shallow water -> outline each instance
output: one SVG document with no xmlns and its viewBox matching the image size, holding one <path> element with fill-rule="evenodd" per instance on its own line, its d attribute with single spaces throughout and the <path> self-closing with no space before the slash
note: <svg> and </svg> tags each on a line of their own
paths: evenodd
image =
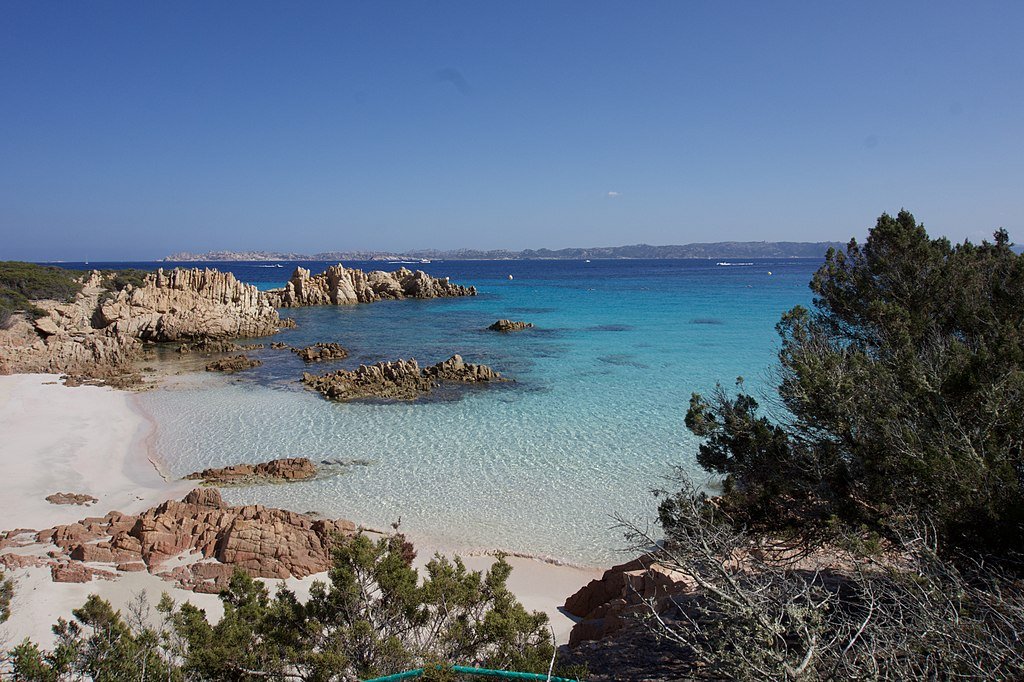
<svg viewBox="0 0 1024 682">
<path fill-rule="evenodd" d="M 693 465 L 697 443 L 682 424 L 690 394 L 745 376 L 749 389 L 763 388 L 777 348 L 774 326 L 783 311 L 811 300 L 807 284 L 818 261 L 758 261 L 750 267 L 720 267 L 709 261 L 579 261 L 446 262 L 421 266 L 430 273 L 480 287 L 479 297 L 287 310 L 300 326 L 274 338 L 296 346 L 335 340 L 351 350 L 347 360 L 310 366 L 316 372 L 403 357 L 428 365 L 460 352 L 467 361 L 487 363 L 516 382 L 508 385 L 442 392 L 428 401 L 414 403 L 336 404 L 302 389 L 297 379 L 307 367 L 289 351 L 251 351 L 265 366 L 233 377 L 203 376 L 141 396 L 141 404 L 158 422 L 157 453 L 177 476 L 207 467 L 293 456 L 371 460 L 338 476 L 306 483 L 224 490 L 231 503 L 253 502 L 344 517 L 378 528 L 400 518 L 403 531 L 441 545 L 461 549 L 505 549 L 586 564 L 602 564 L 619 558 L 623 540 L 610 515 L 653 520 L 657 502 L 649 492 L 679 465 L 703 478 Z M 264 288 L 280 284 L 292 269 L 218 263 Z M 499 317 L 532 321 L 537 328 L 507 335 L 482 330 Z"/>
</svg>

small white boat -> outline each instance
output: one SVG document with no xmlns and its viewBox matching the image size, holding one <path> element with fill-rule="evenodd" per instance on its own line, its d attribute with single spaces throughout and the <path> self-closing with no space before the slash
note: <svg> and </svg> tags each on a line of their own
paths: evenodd
<svg viewBox="0 0 1024 682">
<path fill-rule="evenodd" d="M 509 274 L 508 277 L 509 280 L 513 280 L 513 275 L 511 274 Z"/>
<path fill-rule="evenodd" d="M 592 262 L 588 259 L 584 261 L 587 263 L 589 263 Z"/>
</svg>

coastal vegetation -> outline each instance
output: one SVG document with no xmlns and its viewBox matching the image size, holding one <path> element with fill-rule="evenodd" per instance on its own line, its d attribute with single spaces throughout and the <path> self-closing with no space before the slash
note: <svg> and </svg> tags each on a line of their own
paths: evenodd
<svg viewBox="0 0 1024 682">
<path fill-rule="evenodd" d="M 0 328 L 6 328 L 13 314 L 18 311 L 23 311 L 34 317 L 42 316 L 45 312 L 31 302 L 39 300 L 56 300 L 60 302 L 70 302 L 83 289 L 79 278 L 82 273 L 53 266 L 45 266 L 17 261 L 1 261 L 0 266 Z"/>
<path fill-rule="evenodd" d="M 237 570 L 220 596 L 225 614 L 215 625 L 209 622 L 204 611 L 188 603 L 176 604 L 165 594 L 153 610 L 143 598 L 135 600 L 124 616 L 95 595 L 73 613 L 74 621 L 60 620 L 54 627 L 58 644 L 47 652 L 27 640 L 10 651 L 10 665 L 17 680 L 50 681 L 82 678 L 157 680 L 177 679 L 232 680 L 287 679 L 309 681 L 363 679 L 433 664 L 481 666 L 547 673 L 555 648 L 544 614 L 527 612 L 505 585 L 512 568 L 501 558 L 485 573 L 468 571 L 460 560 L 436 557 L 427 563 L 422 581 L 411 563 L 416 553 L 401 534 L 374 541 L 359 534 L 338 546 L 328 582 L 316 582 L 304 604 L 282 584 L 271 597 L 269 587 Z"/>
<path fill-rule="evenodd" d="M 697 462 L 707 470 L 724 476 L 726 506 L 748 523 L 823 528 L 837 519 L 847 524 L 864 524 L 883 535 L 894 518 L 928 518 L 945 547 L 1001 551 L 1024 546 L 1024 506 L 1021 501 L 1024 466 L 1024 331 L 1024 258 L 1011 251 L 1006 231 L 996 232 L 994 243 L 951 245 L 946 239 L 930 239 L 909 211 L 894 217 L 882 215 L 863 246 L 852 241 L 844 251 L 831 251 L 810 284 L 815 296 L 813 311 L 798 306 L 784 315 L 777 328 L 781 338 L 779 382 L 774 416 L 763 413 L 754 397 L 741 391 L 732 398 L 720 387 L 709 400 L 694 394 L 685 422 L 690 430 L 704 439 Z"/>
<path fill-rule="evenodd" d="M 894 217 L 882 214 L 863 246 L 852 240 L 844 251 L 831 250 L 811 281 L 814 309 L 793 308 L 777 324 L 781 340 L 777 393 L 766 397 L 767 410 L 738 382 L 734 396 L 719 386 L 710 397 L 692 396 L 685 425 L 702 440 L 697 463 L 722 479 L 723 493 L 713 499 L 688 480 L 662 501 L 659 516 L 664 538 L 650 558 L 690 580 L 672 599 L 670 608 L 647 601 L 648 623 L 706 675 L 735 679 L 1021 679 L 1024 669 L 1018 634 L 1024 629 L 1020 552 L 1024 538 L 1024 401 L 1024 259 L 1012 250 L 1005 230 L 997 231 L 993 243 L 951 245 L 946 239 L 932 239 L 908 211 Z M 628 534 L 641 548 L 656 539 L 633 525 Z"/>
</svg>

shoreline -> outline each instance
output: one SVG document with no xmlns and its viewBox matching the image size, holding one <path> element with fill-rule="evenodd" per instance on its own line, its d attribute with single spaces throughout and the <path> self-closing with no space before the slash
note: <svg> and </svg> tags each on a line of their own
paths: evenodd
<svg viewBox="0 0 1024 682">
<path fill-rule="evenodd" d="M 141 406 L 134 392 L 93 386 L 65 387 L 54 373 L 0 376 L 0 428 L 6 436 L 0 443 L 0 463 L 7 477 L 4 495 L 0 496 L 0 531 L 28 528 L 39 530 L 115 511 L 136 514 L 170 499 L 179 499 L 196 486 L 194 482 L 173 480 L 154 446 L 160 423 Z M 115 580 L 95 580 L 85 583 L 53 583 L 48 568 L 36 567 L 3 571 L 16 584 L 11 619 L 0 627 L 0 645 L 15 645 L 27 636 L 46 648 L 54 642 L 50 626 L 60 618 L 70 618 L 71 610 L 82 605 L 89 594 L 98 594 L 123 612 L 136 594 L 146 591 L 151 607 L 165 591 L 178 601 L 189 601 L 206 610 L 212 620 L 218 619 L 222 611 L 218 596 L 185 591 L 149 572 L 119 574 Z M 513 567 L 508 586 L 527 609 L 546 612 L 558 642 L 566 642 L 574 621 L 559 610 L 567 597 L 604 571 L 598 568 L 574 566 L 557 560 L 508 552 L 507 560 Z M 495 561 L 497 550 L 461 550 L 412 535 L 408 536 L 417 548 L 416 568 L 422 568 L 435 553 L 462 558 L 468 569 L 484 571 Z M 99 500 L 89 505 L 53 505 L 42 498 L 56 492 L 86 493 Z M 304 594 L 315 580 L 326 580 L 325 572 L 301 579 L 291 578 L 282 582 Z M 48 546 L 38 545 L 15 553 L 44 553 Z M 265 580 L 271 586 L 283 581 Z"/>
</svg>

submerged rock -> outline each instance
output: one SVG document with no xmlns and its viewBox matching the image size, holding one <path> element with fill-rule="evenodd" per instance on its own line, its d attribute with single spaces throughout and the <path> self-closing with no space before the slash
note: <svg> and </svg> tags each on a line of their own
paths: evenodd
<svg viewBox="0 0 1024 682">
<path fill-rule="evenodd" d="M 317 343 L 301 349 L 292 348 L 292 351 L 306 363 L 310 363 L 341 359 L 348 357 L 348 351 L 339 344 L 335 343 Z"/>
<path fill-rule="evenodd" d="M 178 348 L 177 352 L 181 354 L 189 354 L 195 352 L 202 353 L 225 352 L 238 352 L 242 350 L 242 346 L 225 339 L 203 339 L 193 343 L 184 343 Z"/>
<path fill-rule="evenodd" d="M 508 381 L 496 371 L 485 365 L 467 363 L 457 354 L 447 360 L 422 369 L 414 359 L 363 365 L 353 370 L 341 370 L 320 376 L 304 372 L 302 382 L 331 400 L 344 401 L 367 399 L 414 400 L 429 393 L 442 382 L 478 383 Z"/>
<path fill-rule="evenodd" d="M 316 476 L 317 468 L 309 458 L 299 457 L 297 458 L 282 458 L 254 465 L 248 464 L 235 465 L 221 468 L 212 468 L 190 474 L 184 477 L 187 480 L 201 480 L 208 484 L 221 485 L 245 485 L 277 483 L 310 479 Z"/>
<path fill-rule="evenodd" d="M 533 323 L 529 323 L 522 321 L 514 321 L 506 319 L 501 319 L 487 327 L 488 330 L 502 332 L 508 332 L 519 331 L 534 327 Z"/>
<path fill-rule="evenodd" d="M 393 272 L 373 271 L 368 273 L 339 264 L 330 267 L 323 273 L 312 275 L 310 271 L 300 267 L 295 270 L 285 288 L 266 292 L 275 306 L 283 308 L 322 305 L 343 305 L 374 302 L 392 299 L 473 296 L 477 293 L 475 286 L 466 287 L 452 283 L 448 278 L 434 278 L 422 271 L 413 271 L 403 268 Z"/>
<path fill-rule="evenodd" d="M 214 361 L 206 365 L 206 371 L 217 371 L 227 373 L 233 373 L 260 366 L 264 363 L 258 359 L 251 359 L 244 355 L 236 355 Z"/>
</svg>

